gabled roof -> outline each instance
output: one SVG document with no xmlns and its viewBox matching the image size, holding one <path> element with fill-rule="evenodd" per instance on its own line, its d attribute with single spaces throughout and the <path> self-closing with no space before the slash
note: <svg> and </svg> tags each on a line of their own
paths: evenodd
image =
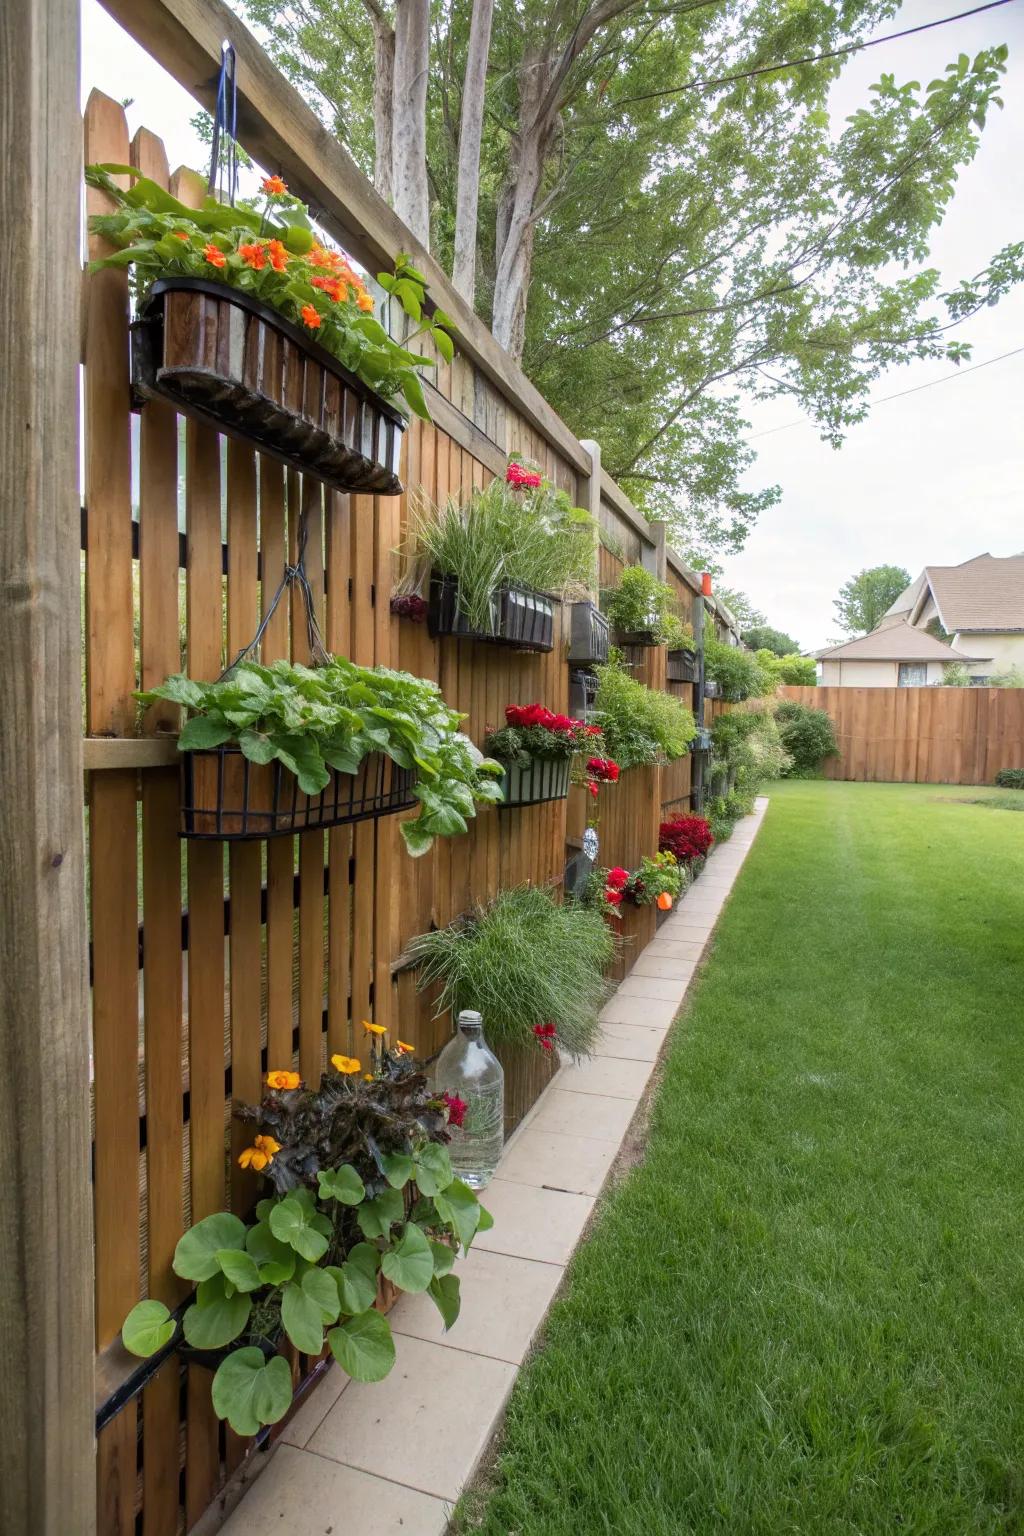
<svg viewBox="0 0 1024 1536">
<path fill-rule="evenodd" d="M 962 652 L 937 640 L 925 630 L 913 627 L 903 619 L 878 628 L 866 635 L 815 653 L 816 659 L 846 659 L 892 661 L 933 661 L 952 662 L 960 660 L 977 662 L 980 658 L 967 656 Z"/>
<path fill-rule="evenodd" d="M 995 633 L 1024 632 L 1024 553 L 999 559 L 986 552 L 957 566 L 930 566 L 892 605 L 888 614 L 906 613 L 911 622 L 917 622 L 929 592 L 934 599 L 943 628 L 948 632 Z"/>
</svg>

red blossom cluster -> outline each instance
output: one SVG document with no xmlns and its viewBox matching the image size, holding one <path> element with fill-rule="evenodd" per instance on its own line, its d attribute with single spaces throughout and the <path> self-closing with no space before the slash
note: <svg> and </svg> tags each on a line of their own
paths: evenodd
<svg viewBox="0 0 1024 1536">
<path fill-rule="evenodd" d="M 557 1028 L 554 1023 L 533 1025 L 533 1031 L 541 1048 L 548 1052 L 553 1050 L 556 1042 Z"/>
<path fill-rule="evenodd" d="M 586 763 L 586 770 L 589 776 L 596 780 L 613 783 L 617 782 L 620 776 L 620 766 L 612 760 L 604 758 L 593 757 Z"/>
<path fill-rule="evenodd" d="M 623 902 L 623 890 L 630 878 L 630 872 L 620 865 L 609 870 L 606 879 L 604 897 L 607 906 L 618 907 Z"/>
<path fill-rule="evenodd" d="M 425 599 L 416 594 L 403 594 L 391 597 L 390 608 L 391 613 L 400 617 L 405 617 L 417 622 L 421 622 L 427 618 L 428 605 Z"/>
<path fill-rule="evenodd" d="M 506 723 L 510 726 L 520 728 L 537 727 L 576 738 L 581 745 L 586 736 L 600 735 L 600 728 L 571 718 L 562 714 L 556 714 L 538 703 L 526 705 L 508 705 L 505 712 Z"/>
<path fill-rule="evenodd" d="M 467 1102 L 457 1096 L 450 1095 L 446 1090 L 441 1097 L 447 1108 L 449 1125 L 462 1128 L 468 1106 Z"/>
<path fill-rule="evenodd" d="M 672 853 L 679 862 L 697 858 L 706 858 L 714 840 L 708 820 L 698 816 L 680 814 L 662 823 L 659 830 L 659 851 Z"/>
<path fill-rule="evenodd" d="M 511 462 L 508 466 L 506 472 L 506 480 L 509 485 L 518 488 L 539 489 L 542 484 L 542 477 L 540 473 L 530 471 L 517 462 Z"/>
</svg>

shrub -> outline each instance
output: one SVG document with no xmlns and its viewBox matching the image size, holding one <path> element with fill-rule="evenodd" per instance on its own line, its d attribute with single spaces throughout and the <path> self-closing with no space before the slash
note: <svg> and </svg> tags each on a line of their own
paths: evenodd
<svg viewBox="0 0 1024 1536">
<path fill-rule="evenodd" d="M 621 665 L 611 662 L 596 668 L 598 687 L 595 703 L 595 717 L 603 732 L 606 751 L 622 769 L 674 759 L 683 755 L 697 731 L 692 711 L 677 698 L 663 691 L 650 689 L 631 677 Z"/>
<path fill-rule="evenodd" d="M 407 540 L 401 553 L 404 567 L 400 591 L 422 591 L 433 569 L 457 582 L 460 608 L 473 629 L 487 633 L 490 628 L 490 600 L 495 589 L 504 584 L 528 587 L 562 596 L 584 596 L 595 579 L 595 554 L 591 520 L 585 511 L 573 507 L 567 494 L 543 480 L 538 487 L 496 478 L 464 504 L 450 498 L 442 510 L 422 501 L 411 513 Z"/>
<path fill-rule="evenodd" d="M 965 664 L 961 662 L 943 664 L 943 674 L 941 686 L 952 687 L 971 687 L 971 675 Z"/>
<path fill-rule="evenodd" d="M 765 675 L 771 682 L 772 692 L 778 685 L 797 686 L 815 686 L 817 682 L 817 665 L 813 657 L 805 657 L 795 653 L 779 656 L 766 647 L 755 652 L 757 660 Z"/>
<path fill-rule="evenodd" d="M 631 565 L 622 572 L 618 587 L 605 591 L 604 608 L 610 623 L 618 630 L 629 633 L 651 633 L 658 644 L 682 647 L 686 641 L 685 631 L 676 611 L 676 600 L 674 590 L 642 566 Z"/>
<path fill-rule="evenodd" d="M 782 743 L 792 762 L 785 776 L 800 777 L 814 775 L 827 757 L 838 755 L 838 745 L 832 720 L 825 711 L 792 701 L 783 701 L 776 708 L 775 717 Z"/>
<path fill-rule="evenodd" d="M 671 852 L 680 862 L 700 859 L 705 859 L 714 841 L 709 823 L 703 816 L 679 814 L 661 823 L 659 831 L 659 850 Z"/>
<path fill-rule="evenodd" d="M 987 680 L 987 685 L 991 687 L 1008 688 L 1024 688 L 1024 668 L 1014 665 L 1001 672 L 990 675 Z"/>
<path fill-rule="evenodd" d="M 999 770 L 995 777 L 995 785 L 1004 788 L 1024 790 L 1024 768 L 1009 768 Z"/>
<path fill-rule="evenodd" d="M 420 966 L 419 989 L 440 984 L 436 1014 L 470 1008 L 481 1012 L 488 1039 L 497 1045 L 530 1046 L 535 1043 L 534 1026 L 555 1023 L 559 1045 L 576 1057 L 591 1052 L 599 1031 L 598 1014 L 609 989 L 602 974 L 614 957 L 617 943 L 599 913 L 578 903 L 559 904 L 548 891 L 529 885 L 502 890 L 490 903 L 477 906 L 469 917 L 414 939 L 408 949 Z"/>
<path fill-rule="evenodd" d="M 784 748 L 775 718 L 767 711 L 733 711 L 718 718 L 712 728 L 714 754 L 712 770 L 734 775 L 737 787 L 755 794 L 764 782 L 782 777 L 791 765 L 791 758 Z"/>
<path fill-rule="evenodd" d="M 737 702 L 773 691 L 773 683 L 760 664 L 756 655 L 740 647 L 727 645 L 709 637 L 704 642 L 705 675 L 719 684 L 724 699 Z"/>
</svg>

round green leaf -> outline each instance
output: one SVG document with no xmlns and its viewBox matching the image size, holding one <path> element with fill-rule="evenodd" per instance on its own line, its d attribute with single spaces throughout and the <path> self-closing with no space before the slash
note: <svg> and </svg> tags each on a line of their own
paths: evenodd
<svg viewBox="0 0 1024 1536">
<path fill-rule="evenodd" d="M 330 1273 L 336 1284 L 341 1312 L 347 1315 L 354 1315 L 362 1312 L 373 1306 L 377 1296 L 377 1283 L 375 1274 L 371 1275 L 349 1259 L 341 1267 L 332 1267 Z"/>
<path fill-rule="evenodd" d="M 410 1156 L 399 1153 L 382 1155 L 380 1160 L 385 1177 L 393 1189 L 401 1190 L 413 1174 L 414 1165 L 413 1160 Z"/>
<path fill-rule="evenodd" d="M 320 1309 L 323 1323 L 332 1323 L 336 1321 L 341 1310 L 337 1284 L 332 1275 L 326 1270 L 319 1268 L 312 1268 L 303 1277 L 301 1283 L 304 1293 L 312 1299 Z"/>
<path fill-rule="evenodd" d="M 197 1293 L 197 1300 L 185 1313 L 183 1319 L 183 1332 L 188 1343 L 197 1349 L 217 1349 L 229 1344 L 241 1334 L 249 1319 L 251 1308 L 250 1297 L 237 1291 L 230 1296 L 225 1294 L 223 1277 L 218 1276 L 202 1285 Z"/>
<path fill-rule="evenodd" d="M 294 1196 L 299 1192 L 293 1192 L 270 1211 L 269 1224 L 273 1235 L 311 1262 L 317 1262 L 327 1250 L 331 1230 L 330 1223 L 316 1212 L 310 1199 L 309 1205 Z"/>
<path fill-rule="evenodd" d="M 260 1280 L 262 1284 L 279 1285 L 293 1277 L 297 1262 L 295 1252 L 275 1237 L 266 1222 L 261 1222 L 249 1230 L 246 1240 L 246 1248 L 259 1267 Z"/>
<path fill-rule="evenodd" d="M 419 1227 L 408 1222 L 399 1241 L 383 1254 L 381 1264 L 382 1273 L 396 1286 L 410 1292 L 420 1292 L 426 1290 L 434 1276 L 434 1257 L 428 1240 Z"/>
<path fill-rule="evenodd" d="M 198 1282 L 208 1279 L 220 1271 L 219 1252 L 229 1249 L 244 1249 L 247 1233 L 244 1224 L 237 1216 L 226 1212 L 219 1212 L 203 1219 L 183 1234 L 176 1247 L 173 1263 L 174 1272 L 183 1278 Z"/>
<path fill-rule="evenodd" d="M 334 1170 L 321 1170 L 318 1174 L 319 1192 L 321 1199 L 332 1198 L 347 1206 L 356 1206 L 365 1198 L 365 1187 L 361 1178 L 353 1167 L 347 1165 Z"/>
<path fill-rule="evenodd" d="M 362 1242 L 353 1246 L 349 1251 L 346 1257 L 346 1262 L 361 1269 L 369 1278 L 375 1282 L 377 1273 L 380 1266 L 380 1252 L 372 1243 Z"/>
<path fill-rule="evenodd" d="M 481 1207 L 472 1189 L 462 1180 L 455 1178 L 444 1192 L 433 1197 L 439 1218 L 451 1227 L 467 1252 L 479 1227 Z"/>
<path fill-rule="evenodd" d="M 461 1304 L 459 1278 L 452 1273 L 432 1279 L 429 1288 L 429 1293 L 441 1314 L 446 1331 L 453 1326 L 459 1315 Z"/>
<path fill-rule="evenodd" d="M 398 1190 L 388 1189 L 374 1199 L 366 1202 L 359 1207 L 357 1214 L 357 1221 L 364 1236 L 371 1239 L 388 1236 L 391 1226 L 403 1218 L 405 1209 L 403 1197 Z"/>
<path fill-rule="evenodd" d="M 365 1382 L 376 1382 L 387 1376 L 394 1365 L 395 1349 L 390 1327 L 386 1318 L 374 1309 L 349 1318 L 328 1333 L 328 1343 L 335 1358 L 344 1370 L 354 1379 Z"/>
<path fill-rule="evenodd" d="M 434 1263 L 434 1277 L 440 1278 L 450 1273 L 453 1267 L 455 1258 L 455 1252 L 448 1244 L 430 1240 L 430 1246 Z"/>
<path fill-rule="evenodd" d="M 166 1306 L 158 1300 L 148 1299 L 135 1304 L 122 1324 L 122 1341 L 126 1349 L 133 1354 L 142 1357 L 147 1357 L 155 1353 L 170 1341 L 176 1331 L 176 1323 Z"/>
<path fill-rule="evenodd" d="M 249 1253 L 238 1249 L 224 1249 L 218 1251 L 217 1257 L 223 1275 L 238 1291 L 247 1292 L 257 1289 L 261 1283 L 260 1273 L 256 1263 Z"/>
<path fill-rule="evenodd" d="M 211 1393 L 214 1408 L 219 1417 L 227 1420 L 236 1433 L 243 1436 L 256 1435 L 262 1426 L 278 1422 L 285 1414 L 292 1403 L 292 1381 L 289 1366 L 281 1356 L 276 1356 L 268 1362 L 260 1349 L 250 1346 L 236 1351 L 220 1364 L 213 1378 Z"/>
<path fill-rule="evenodd" d="M 286 1334 L 297 1349 L 311 1355 L 317 1355 L 323 1347 L 323 1323 L 322 1310 L 314 1298 L 305 1291 L 301 1285 L 289 1281 L 283 1288 L 281 1298 L 281 1319 Z"/>
<path fill-rule="evenodd" d="M 448 1150 L 444 1145 L 429 1143 L 416 1155 L 416 1182 L 421 1194 L 431 1197 L 449 1188 L 454 1176 Z"/>
</svg>

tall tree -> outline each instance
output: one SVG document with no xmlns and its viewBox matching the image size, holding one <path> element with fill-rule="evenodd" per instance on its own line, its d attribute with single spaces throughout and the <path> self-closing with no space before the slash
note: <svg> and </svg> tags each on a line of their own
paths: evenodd
<svg viewBox="0 0 1024 1536">
<path fill-rule="evenodd" d="M 490 45 L 494 0 L 473 0 L 463 92 L 459 144 L 452 281 L 456 289 L 472 307 L 475 295 L 481 142 L 484 113 L 486 76 Z"/>
<path fill-rule="evenodd" d="M 393 145 L 392 172 L 395 211 L 421 243 L 430 248 L 430 218 L 426 168 L 426 112 L 430 43 L 430 0 L 396 0 L 392 121 Z"/>
<path fill-rule="evenodd" d="M 777 657 L 788 657 L 801 652 L 801 645 L 789 635 L 766 624 L 760 624 L 743 629 L 742 640 L 749 649 L 756 651 L 763 649 L 771 651 Z"/>
<path fill-rule="evenodd" d="M 907 569 L 892 564 L 863 569 L 842 586 L 838 597 L 833 603 L 840 625 L 848 635 L 864 634 L 874 630 L 886 612 L 912 581 Z"/>
</svg>

